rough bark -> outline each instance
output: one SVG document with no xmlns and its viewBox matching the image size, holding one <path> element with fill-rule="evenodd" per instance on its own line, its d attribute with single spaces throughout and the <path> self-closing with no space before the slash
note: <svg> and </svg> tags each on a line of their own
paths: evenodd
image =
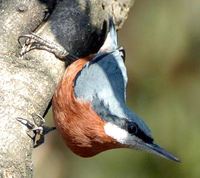
<svg viewBox="0 0 200 178">
<path fill-rule="evenodd" d="M 37 34 L 44 38 L 60 44 L 71 53 L 79 56 L 89 54 L 91 49 L 91 43 L 95 40 L 90 37 L 101 32 L 104 20 L 108 19 L 108 14 L 113 15 L 118 28 L 121 27 L 127 17 L 128 12 L 133 3 L 133 0 L 84 0 L 73 0 L 69 1 L 65 0 L 59 2 L 55 5 L 53 0 L 47 2 L 40 0 L 0 0 L 0 91 L 0 177 L 10 177 L 14 178 L 25 177 L 32 177 L 33 173 L 31 157 L 33 149 L 33 141 L 26 135 L 27 128 L 17 121 L 15 117 L 20 117 L 32 120 L 31 114 L 35 113 L 43 115 L 51 99 L 57 84 L 62 76 L 66 66 L 64 62 L 59 60 L 52 54 L 42 50 L 34 50 L 28 53 L 22 58 L 18 57 L 20 48 L 17 39 L 22 34 L 29 34 L 37 29 Z M 53 12 L 48 20 L 44 20 L 47 9 L 51 9 Z"/>
</svg>

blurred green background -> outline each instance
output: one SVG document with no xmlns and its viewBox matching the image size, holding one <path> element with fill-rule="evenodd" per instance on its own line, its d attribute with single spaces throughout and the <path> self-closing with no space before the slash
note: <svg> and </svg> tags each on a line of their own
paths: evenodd
<svg viewBox="0 0 200 178">
<path fill-rule="evenodd" d="M 129 81 L 127 95 L 128 104 L 137 114 L 141 116 L 150 127 L 153 135 L 157 143 L 158 143 L 182 159 L 182 163 L 178 164 L 144 152 L 125 149 L 121 149 L 108 151 L 88 159 L 79 157 L 73 154 L 63 143 L 57 132 L 51 133 L 46 137 L 46 143 L 34 150 L 34 176 L 38 178 L 170 178 L 200 178 L 200 1 L 196 0 L 137 0 L 134 6 L 130 11 L 128 19 L 119 34 L 119 39 L 120 43 L 126 50 L 126 63 L 128 70 Z M 51 112 L 49 112 L 48 117 L 49 124 L 53 125 Z"/>
</svg>

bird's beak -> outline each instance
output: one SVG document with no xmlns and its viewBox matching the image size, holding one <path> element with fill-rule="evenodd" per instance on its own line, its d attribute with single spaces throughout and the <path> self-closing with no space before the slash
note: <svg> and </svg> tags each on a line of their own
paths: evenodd
<svg viewBox="0 0 200 178">
<path fill-rule="evenodd" d="M 141 142 L 143 143 L 139 143 L 140 145 L 139 147 L 143 150 L 144 150 L 148 152 L 153 153 L 164 158 L 168 159 L 173 161 L 180 162 L 179 158 L 176 157 L 172 154 L 167 151 L 163 148 L 156 144 L 152 143 L 147 143 Z"/>
</svg>

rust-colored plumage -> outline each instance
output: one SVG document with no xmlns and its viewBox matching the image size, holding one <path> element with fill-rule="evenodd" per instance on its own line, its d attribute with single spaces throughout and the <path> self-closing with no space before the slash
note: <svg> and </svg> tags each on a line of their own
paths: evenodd
<svg viewBox="0 0 200 178">
<path fill-rule="evenodd" d="M 150 130 L 143 120 L 128 108 L 125 101 L 127 78 L 126 68 L 124 64 L 125 53 L 123 52 L 123 48 L 118 48 L 116 29 L 111 19 L 109 22 L 109 31 L 103 45 L 100 49 L 97 54 L 76 60 L 66 70 L 63 78 L 59 84 L 53 98 L 53 113 L 56 126 L 69 148 L 78 155 L 85 157 L 91 157 L 103 151 L 115 148 L 128 148 L 144 150 L 174 161 L 178 161 L 180 160 L 155 143 L 150 131 Z"/>
<path fill-rule="evenodd" d="M 112 138 L 106 135 L 104 131 L 104 127 L 105 121 L 100 118 L 93 109 L 90 103 L 81 100 L 76 98 L 74 94 L 74 80 L 79 72 L 90 58 L 87 58 L 83 58 L 76 61 L 69 66 L 66 71 L 61 81 L 58 86 L 53 98 L 53 113 L 56 126 L 58 130 L 64 139 L 69 148 L 75 153 L 80 156 L 89 157 L 97 154 L 101 152 L 110 149 L 124 147 Z"/>
</svg>

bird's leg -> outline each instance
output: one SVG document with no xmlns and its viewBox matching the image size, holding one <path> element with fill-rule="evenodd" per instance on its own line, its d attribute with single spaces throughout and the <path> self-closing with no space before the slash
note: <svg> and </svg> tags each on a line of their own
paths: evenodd
<svg viewBox="0 0 200 178">
<path fill-rule="evenodd" d="M 29 121 L 29 120 L 18 117 L 16 119 L 21 123 L 26 126 L 29 130 L 28 129 L 27 134 L 31 139 L 32 137 L 32 139 L 34 143 L 34 148 L 37 147 L 43 143 L 44 143 L 44 136 L 51 131 L 57 129 L 54 127 L 49 127 L 44 125 L 45 123 L 45 121 L 43 117 L 37 114 L 32 114 L 33 122 Z"/>
<path fill-rule="evenodd" d="M 58 58 L 62 60 L 66 58 L 69 58 L 75 60 L 76 58 L 75 56 L 70 54 L 60 45 L 50 41 L 44 39 L 34 33 L 30 34 L 22 35 L 18 38 L 18 41 L 22 48 L 20 54 L 20 56 L 22 56 L 28 52 L 35 49 L 44 50 L 45 50 L 52 53 Z M 24 39 L 24 43 L 22 43 L 22 39 Z"/>
</svg>

